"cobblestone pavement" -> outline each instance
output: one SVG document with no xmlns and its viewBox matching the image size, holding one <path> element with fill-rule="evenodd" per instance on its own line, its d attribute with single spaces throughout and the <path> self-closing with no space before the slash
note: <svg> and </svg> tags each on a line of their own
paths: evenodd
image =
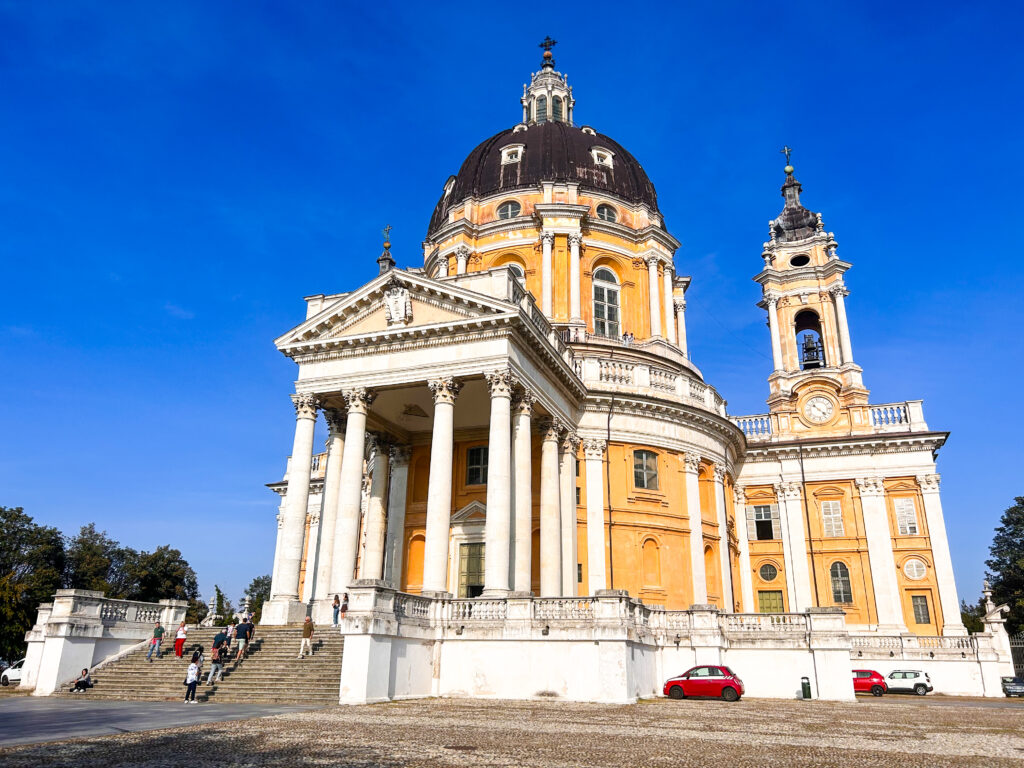
<svg viewBox="0 0 1024 768">
<path fill-rule="evenodd" d="M 217 766 L 430 766 L 579 766 L 583 767 L 700 766 L 799 766 L 986 767 L 1020 767 L 1024 754 L 1024 707 L 986 708 L 965 701 L 962 706 L 893 697 L 881 705 L 871 699 L 845 703 L 745 700 L 732 704 L 719 701 L 657 701 L 621 706 L 551 702 L 436 700 L 314 710 L 240 722 L 225 722 L 0 750 L 0 766 L 115 766 L 157 768 L 180 765 L 198 768 Z"/>
</svg>

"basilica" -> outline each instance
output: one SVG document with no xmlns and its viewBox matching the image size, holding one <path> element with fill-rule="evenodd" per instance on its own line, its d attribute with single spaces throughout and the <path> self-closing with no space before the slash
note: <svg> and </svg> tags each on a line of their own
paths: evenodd
<svg viewBox="0 0 1024 768">
<path fill-rule="evenodd" d="M 787 149 L 781 192 L 784 202 L 759 252 L 751 243 L 751 265 L 763 299 L 749 311 L 765 316 L 773 369 L 768 376 L 766 413 L 736 416 L 688 353 L 686 292 L 691 282 L 660 210 L 656 189 L 638 160 L 613 139 L 575 120 L 576 99 L 546 40 L 541 67 L 524 87 L 511 126 L 479 144 L 444 185 L 426 230 L 422 267 L 398 270 L 385 241 L 377 278 L 345 292 L 305 297 L 305 319 L 274 342 L 296 365 L 294 441 L 283 480 L 269 485 L 280 497 L 271 598 L 262 611 L 264 624 L 331 623 L 334 596 L 348 595 L 341 701 L 372 701 L 424 695 L 557 696 L 586 700 L 629 700 L 658 691 L 660 677 L 681 664 L 728 659 L 748 681 L 748 695 L 787 695 L 804 675 L 823 698 L 851 698 L 851 658 L 928 668 L 953 693 L 984 693 L 998 675 L 998 614 L 987 635 L 968 636 L 961 620 L 935 462 L 948 433 L 929 428 L 920 399 L 873 405 L 853 350 L 843 274 L 849 269 L 821 215 L 806 208 Z M 314 425 L 322 415 L 329 431 L 324 453 L 314 446 Z"/>
</svg>

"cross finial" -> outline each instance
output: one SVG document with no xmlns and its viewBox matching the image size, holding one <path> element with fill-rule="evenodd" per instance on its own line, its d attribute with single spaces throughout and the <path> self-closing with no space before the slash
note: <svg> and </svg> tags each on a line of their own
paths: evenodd
<svg viewBox="0 0 1024 768">
<path fill-rule="evenodd" d="M 550 36 L 546 36 L 544 40 L 538 45 L 547 52 L 551 50 L 557 43 L 557 41 L 550 38 Z"/>
<path fill-rule="evenodd" d="M 780 151 L 780 153 L 784 154 L 786 157 L 787 166 L 791 165 L 790 158 L 792 150 L 788 145 L 784 145 L 784 146 Z"/>
<path fill-rule="evenodd" d="M 385 248 L 388 248 L 390 245 L 390 232 L 392 229 L 391 225 L 386 225 L 382 232 L 384 236 L 385 244 Z"/>
</svg>

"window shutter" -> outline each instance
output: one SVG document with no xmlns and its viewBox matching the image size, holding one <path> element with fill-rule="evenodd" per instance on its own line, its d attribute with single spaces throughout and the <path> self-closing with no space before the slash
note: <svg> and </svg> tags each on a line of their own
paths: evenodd
<svg viewBox="0 0 1024 768">
<path fill-rule="evenodd" d="M 771 511 L 772 533 L 773 539 L 780 540 L 782 539 L 780 513 L 778 504 L 771 504 Z"/>
<path fill-rule="evenodd" d="M 747 536 L 748 541 L 753 541 L 757 539 L 756 526 L 754 515 L 755 514 L 753 505 L 747 505 L 745 508 Z"/>
</svg>

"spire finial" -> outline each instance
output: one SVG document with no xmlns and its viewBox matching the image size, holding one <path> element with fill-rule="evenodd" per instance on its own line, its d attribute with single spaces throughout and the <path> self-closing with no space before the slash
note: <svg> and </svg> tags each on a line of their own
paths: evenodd
<svg viewBox="0 0 1024 768">
<path fill-rule="evenodd" d="M 381 231 L 384 237 L 383 248 L 384 249 L 381 255 L 378 259 L 379 271 L 380 275 L 395 268 L 395 261 L 390 251 L 391 244 L 390 239 L 390 233 L 393 227 L 389 224 Z"/>
<path fill-rule="evenodd" d="M 553 68 L 555 64 L 551 50 L 558 42 L 549 36 L 546 36 L 544 40 L 539 45 L 544 51 L 542 65 L 543 68 Z"/>
<path fill-rule="evenodd" d="M 785 146 L 780 150 L 780 153 L 784 154 L 786 158 L 786 166 L 784 170 L 787 175 L 793 175 L 794 169 L 790 161 L 790 157 L 792 152 L 792 148 L 787 145 L 783 145 Z"/>
</svg>

